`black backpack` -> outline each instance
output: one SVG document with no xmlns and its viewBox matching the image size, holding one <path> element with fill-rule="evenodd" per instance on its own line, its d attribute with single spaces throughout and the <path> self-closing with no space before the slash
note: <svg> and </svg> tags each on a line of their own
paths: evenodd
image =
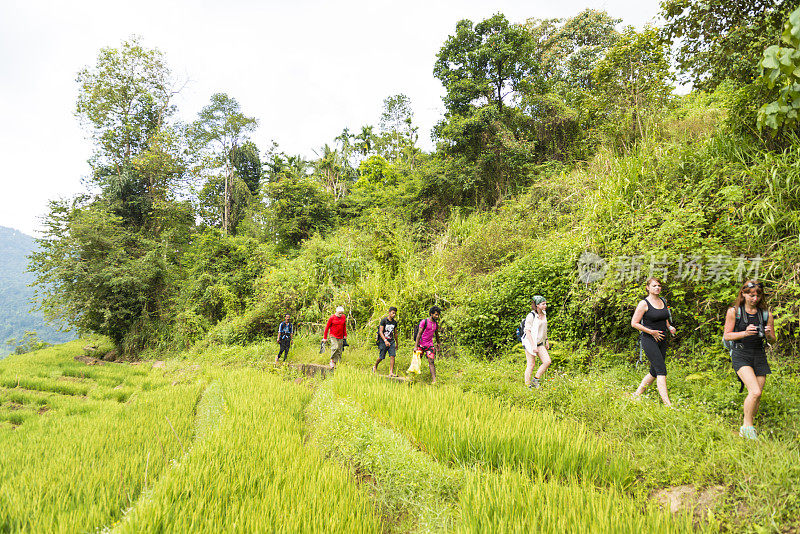
<svg viewBox="0 0 800 534">
<path fill-rule="evenodd" d="M 416 342 L 418 335 L 420 332 L 419 324 L 423 322 L 424 322 L 424 325 L 422 329 L 423 333 L 427 328 L 427 324 L 428 318 L 425 318 L 424 320 L 419 323 L 415 322 L 412 329 L 412 339 Z"/>
<path fill-rule="evenodd" d="M 526 319 L 528 314 L 526 314 L 522 319 L 520 323 L 517 327 L 516 329 L 515 336 L 517 340 L 520 344 L 525 333 L 524 331 Z"/>
</svg>

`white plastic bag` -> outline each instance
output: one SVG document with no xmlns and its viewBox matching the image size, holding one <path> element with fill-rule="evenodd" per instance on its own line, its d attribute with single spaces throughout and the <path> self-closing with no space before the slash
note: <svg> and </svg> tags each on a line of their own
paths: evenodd
<svg viewBox="0 0 800 534">
<path fill-rule="evenodd" d="M 420 374 L 421 370 L 420 371 L 421 359 L 421 352 L 422 351 L 418 350 L 413 353 L 410 365 L 407 372 L 409 374 Z"/>
</svg>

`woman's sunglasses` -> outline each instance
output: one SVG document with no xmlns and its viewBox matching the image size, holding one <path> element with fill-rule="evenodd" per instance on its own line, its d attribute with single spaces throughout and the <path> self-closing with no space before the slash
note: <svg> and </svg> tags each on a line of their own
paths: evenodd
<svg viewBox="0 0 800 534">
<path fill-rule="evenodd" d="M 763 283 L 757 282 L 747 282 L 744 287 L 748 289 L 757 288 L 763 290 L 764 286 Z"/>
</svg>

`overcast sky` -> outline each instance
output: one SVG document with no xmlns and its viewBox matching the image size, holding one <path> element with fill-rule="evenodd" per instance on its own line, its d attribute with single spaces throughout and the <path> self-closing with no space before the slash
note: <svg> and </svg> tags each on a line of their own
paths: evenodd
<svg viewBox="0 0 800 534">
<path fill-rule="evenodd" d="M 253 140 L 264 150 L 273 139 L 285 153 L 314 157 L 314 150 L 329 142 L 346 127 L 355 132 L 364 124 L 378 124 L 384 97 L 403 92 L 410 97 L 423 146 L 430 148 L 429 130 L 443 112 L 441 83 L 431 75 L 436 53 L 461 18 L 476 22 L 501 11 L 512 23 L 531 18 L 569 17 L 588 7 L 605 10 L 625 23 L 640 27 L 656 18 L 659 0 L 551 1 L 406 0 L 400 1 L 362 0 L 319 1 L 315 0 L 141 0 L 123 3 L 112 0 L 0 0 L 0 211 L 0 224 L 35 236 L 50 199 L 72 196 L 84 190 L 80 180 L 88 174 L 87 160 L 92 147 L 73 114 L 77 92 L 76 73 L 85 66 L 93 66 L 101 47 L 116 46 L 133 34 L 140 35 L 144 46 L 163 51 L 175 77 L 186 85 L 176 99 L 180 119 L 191 122 L 213 93 L 224 92 L 238 100 L 244 113 L 260 120 Z"/>
</svg>

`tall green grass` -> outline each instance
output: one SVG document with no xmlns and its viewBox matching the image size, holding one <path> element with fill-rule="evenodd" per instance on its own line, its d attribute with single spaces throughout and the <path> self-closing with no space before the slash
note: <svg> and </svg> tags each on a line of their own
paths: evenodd
<svg viewBox="0 0 800 534">
<path fill-rule="evenodd" d="M 668 381 L 671 397 L 678 409 L 663 408 L 656 392 L 651 390 L 640 402 L 632 402 L 627 396 L 638 384 L 644 372 L 619 364 L 585 373 L 560 372 L 558 362 L 548 373 L 544 386 L 533 394 L 519 385 L 524 362 L 495 361 L 490 364 L 465 360 L 442 362 L 440 374 L 470 393 L 536 411 L 553 411 L 564 421 L 579 421 L 594 433 L 618 444 L 630 459 L 637 476 L 636 489 L 649 492 L 657 488 L 688 484 L 703 487 L 714 485 L 725 486 L 728 497 L 715 505 L 714 511 L 725 527 L 735 530 L 746 524 L 769 531 L 796 524 L 800 516 L 800 501 L 796 489 L 800 481 L 800 445 L 796 438 L 797 385 L 777 367 L 768 380 L 756 423 L 762 433 L 758 444 L 741 439 L 736 431 L 741 420 L 741 404 L 744 398 L 726 371 L 712 378 L 690 379 L 698 371 L 694 362 L 671 361 Z M 781 427 L 772 432 L 765 420 Z"/>
<path fill-rule="evenodd" d="M 583 481 L 595 484 L 614 484 L 624 487 L 632 483 L 633 471 L 624 450 L 594 435 L 582 424 L 572 421 L 562 421 L 550 411 L 532 411 L 504 404 L 490 398 L 464 392 L 457 387 L 443 386 L 436 388 L 410 387 L 366 377 L 356 371 L 341 369 L 330 382 L 337 393 L 358 403 L 374 416 L 410 434 L 418 445 L 439 461 L 456 464 L 486 466 L 505 469 L 512 468 L 554 479 Z"/>
<path fill-rule="evenodd" d="M 352 473 L 333 462 L 328 462 L 317 449 L 304 445 L 302 427 L 303 411 L 312 394 L 309 390 L 254 369 L 238 369 L 226 372 L 219 382 L 226 407 L 218 424 L 206 426 L 203 436 L 186 456 L 143 498 L 118 527 L 118 532 L 381 532 L 381 520 L 365 489 L 357 484 Z"/>
<path fill-rule="evenodd" d="M 488 473 L 469 470 L 460 497 L 461 517 L 453 532 L 462 533 L 490 532 L 497 533 L 558 532 L 583 533 L 673 533 L 693 531 L 691 520 L 686 515 L 672 516 L 665 511 L 644 507 L 636 501 L 612 488 L 606 488 L 602 490 L 582 484 L 565 485 L 560 483 L 531 479 L 517 472 Z"/>
<path fill-rule="evenodd" d="M 170 380 L 148 366 L 112 365 L 89 367 L 73 359 L 87 342 L 79 341 L 22 355 L 12 355 L 0 363 L 0 418 L 11 423 L 0 425 L 0 532 L 72 532 L 98 529 L 121 517 L 123 510 L 133 504 L 141 492 L 162 474 L 173 459 L 180 456 L 190 441 L 194 407 L 202 387 L 200 382 L 170 386 Z M 108 379 L 106 386 L 97 383 Z"/>
<path fill-rule="evenodd" d="M 382 505 L 383 513 L 395 519 L 389 523 L 396 531 L 445 532 L 643 532 L 666 533 L 692 531 L 692 524 L 687 515 L 675 516 L 611 487 L 598 488 L 586 483 L 550 481 L 538 476 L 533 479 L 510 466 L 500 470 L 469 466 L 447 467 L 417 449 L 403 436 L 396 431 L 380 424 L 353 403 L 338 398 L 331 391 L 331 381 L 327 381 L 318 390 L 308 410 L 313 443 L 331 457 L 353 466 L 374 489 L 374 494 Z"/>
<path fill-rule="evenodd" d="M 29 417 L 16 430 L 0 426 L 0 532 L 67 532 L 90 531 L 102 527 L 120 517 L 124 509 L 132 505 L 141 491 L 160 476 L 173 458 L 178 457 L 191 438 L 193 411 L 200 388 L 197 384 L 163 389 L 140 395 L 131 404 L 105 403 L 84 414 L 69 415 L 59 412 Z"/>
<path fill-rule="evenodd" d="M 406 532 L 411 531 L 432 532 L 446 531 L 452 527 L 452 516 L 463 479 L 462 472 L 444 466 L 418 450 L 401 434 L 376 422 L 371 416 L 353 404 L 341 400 L 324 384 L 317 392 L 307 411 L 311 432 L 311 443 L 323 451 L 326 456 L 354 467 L 364 483 L 369 485 L 389 528 L 394 532 Z"/>
</svg>

